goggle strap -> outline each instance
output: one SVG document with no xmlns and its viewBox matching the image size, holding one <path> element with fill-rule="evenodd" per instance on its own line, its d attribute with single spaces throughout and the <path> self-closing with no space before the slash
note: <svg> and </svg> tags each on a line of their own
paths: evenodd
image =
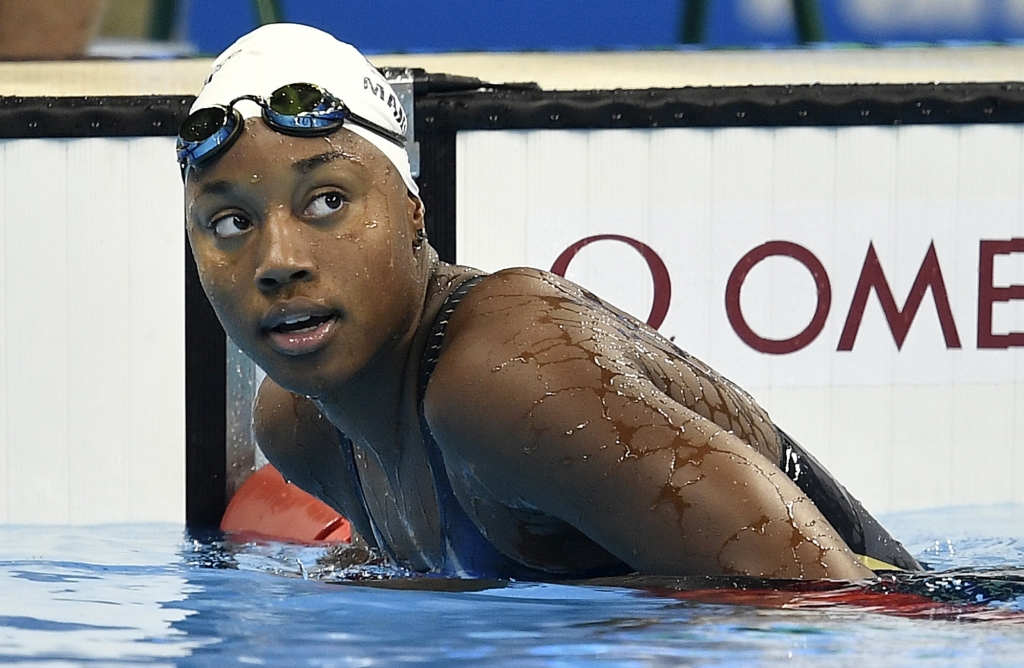
<svg viewBox="0 0 1024 668">
<path fill-rule="evenodd" d="M 399 147 L 404 149 L 407 141 L 404 135 L 392 131 L 349 111 L 346 117 L 346 122 L 350 122 L 381 136 L 395 144 Z"/>
</svg>

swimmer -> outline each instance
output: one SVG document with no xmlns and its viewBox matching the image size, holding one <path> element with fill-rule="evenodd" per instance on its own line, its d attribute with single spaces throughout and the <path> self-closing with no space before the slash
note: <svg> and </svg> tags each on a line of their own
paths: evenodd
<svg viewBox="0 0 1024 668">
<path fill-rule="evenodd" d="M 354 48 L 310 27 L 275 23 L 246 35 L 220 55 L 179 136 L 178 155 L 185 186 L 187 232 L 204 288 L 229 337 L 269 375 L 258 394 L 254 425 L 260 448 L 285 477 L 345 515 L 362 538 L 411 570 L 442 575 L 542 579 L 636 573 L 658 575 L 744 575 L 775 578 L 851 580 L 872 577 L 872 568 L 920 568 L 915 560 L 741 389 L 640 322 L 568 281 L 538 269 L 514 268 L 490 274 L 441 262 L 425 235 L 424 208 L 403 147 L 406 118 L 390 86 Z"/>
</svg>

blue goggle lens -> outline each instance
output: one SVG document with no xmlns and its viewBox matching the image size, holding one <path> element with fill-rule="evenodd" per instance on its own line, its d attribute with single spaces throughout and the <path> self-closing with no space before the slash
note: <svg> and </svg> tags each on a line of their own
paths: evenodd
<svg viewBox="0 0 1024 668">
<path fill-rule="evenodd" d="M 204 157 L 216 153 L 221 147 L 232 143 L 241 124 L 236 111 L 232 108 L 216 106 L 198 110 L 189 116 L 179 131 L 176 145 L 178 160 L 183 170 L 188 164 L 200 162 Z"/>
<path fill-rule="evenodd" d="M 266 104 L 270 109 L 278 114 L 294 116 L 303 113 L 308 113 L 327 110 L 331 106 L 324 92 L 318 87 L 308 84 L 293 84 L 276 89 Z"/>
</svg>

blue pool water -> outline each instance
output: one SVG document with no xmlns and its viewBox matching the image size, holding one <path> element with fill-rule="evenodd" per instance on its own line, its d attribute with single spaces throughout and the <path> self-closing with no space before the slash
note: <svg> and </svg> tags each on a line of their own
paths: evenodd
<svg viewBox="0 0 1024 668">
<path fill-rule="evenodd" d="M 418 665 L 569 666 L 786 665 L 805 666 L 967 666 L 1020 665 L 1024 659 L 1024 625 L 998 621 L 955 621 L 881 614 L 856 606 L 790 609 L 686 601 L 624 587 L 512 583 L 469 583 L 464 591 L 400 590 L 317 580 L 319 548 L 193 541 L 177 526 L 133 525 L 102 527 L 0 527 L 0 663 L 31 666 L 183 665 L 364 666 Z M 1024 505 L 950 509 L 886 515 L 883 522 L 918 556 L 940 570 L 959 569 L 952 579 L 989 576 L 995 569 L 1009 569 L 1013 580 L 1024 572 Z M 1024 615 L 1024 595 L 1011 594 L 982 607 L 1008 615 Z"/>
</svg>

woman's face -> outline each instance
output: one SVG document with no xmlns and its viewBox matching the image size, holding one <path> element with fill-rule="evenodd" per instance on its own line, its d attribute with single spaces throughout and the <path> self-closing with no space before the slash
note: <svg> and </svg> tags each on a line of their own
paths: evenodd
<svg viewBox="0 0 1024 668">
<path fill-rule="evenodd" d="M 422 305 L 424 283 L 415 243 L 416 230 L 423 226 L 422 207 L 408 192 L 396 169 L 373 145 L 344 128 L 327 137 L 292 137 L 275 132 L 258 119 L 249 119 L 238 141 L 212 163 L 190 171 L 186 180 L 186 219 L 188 235 L 204 288 L 229 337 L 277 382 L 293 392 L 315 396 L 351 378 L 414 328 Z"/>
</svg>

